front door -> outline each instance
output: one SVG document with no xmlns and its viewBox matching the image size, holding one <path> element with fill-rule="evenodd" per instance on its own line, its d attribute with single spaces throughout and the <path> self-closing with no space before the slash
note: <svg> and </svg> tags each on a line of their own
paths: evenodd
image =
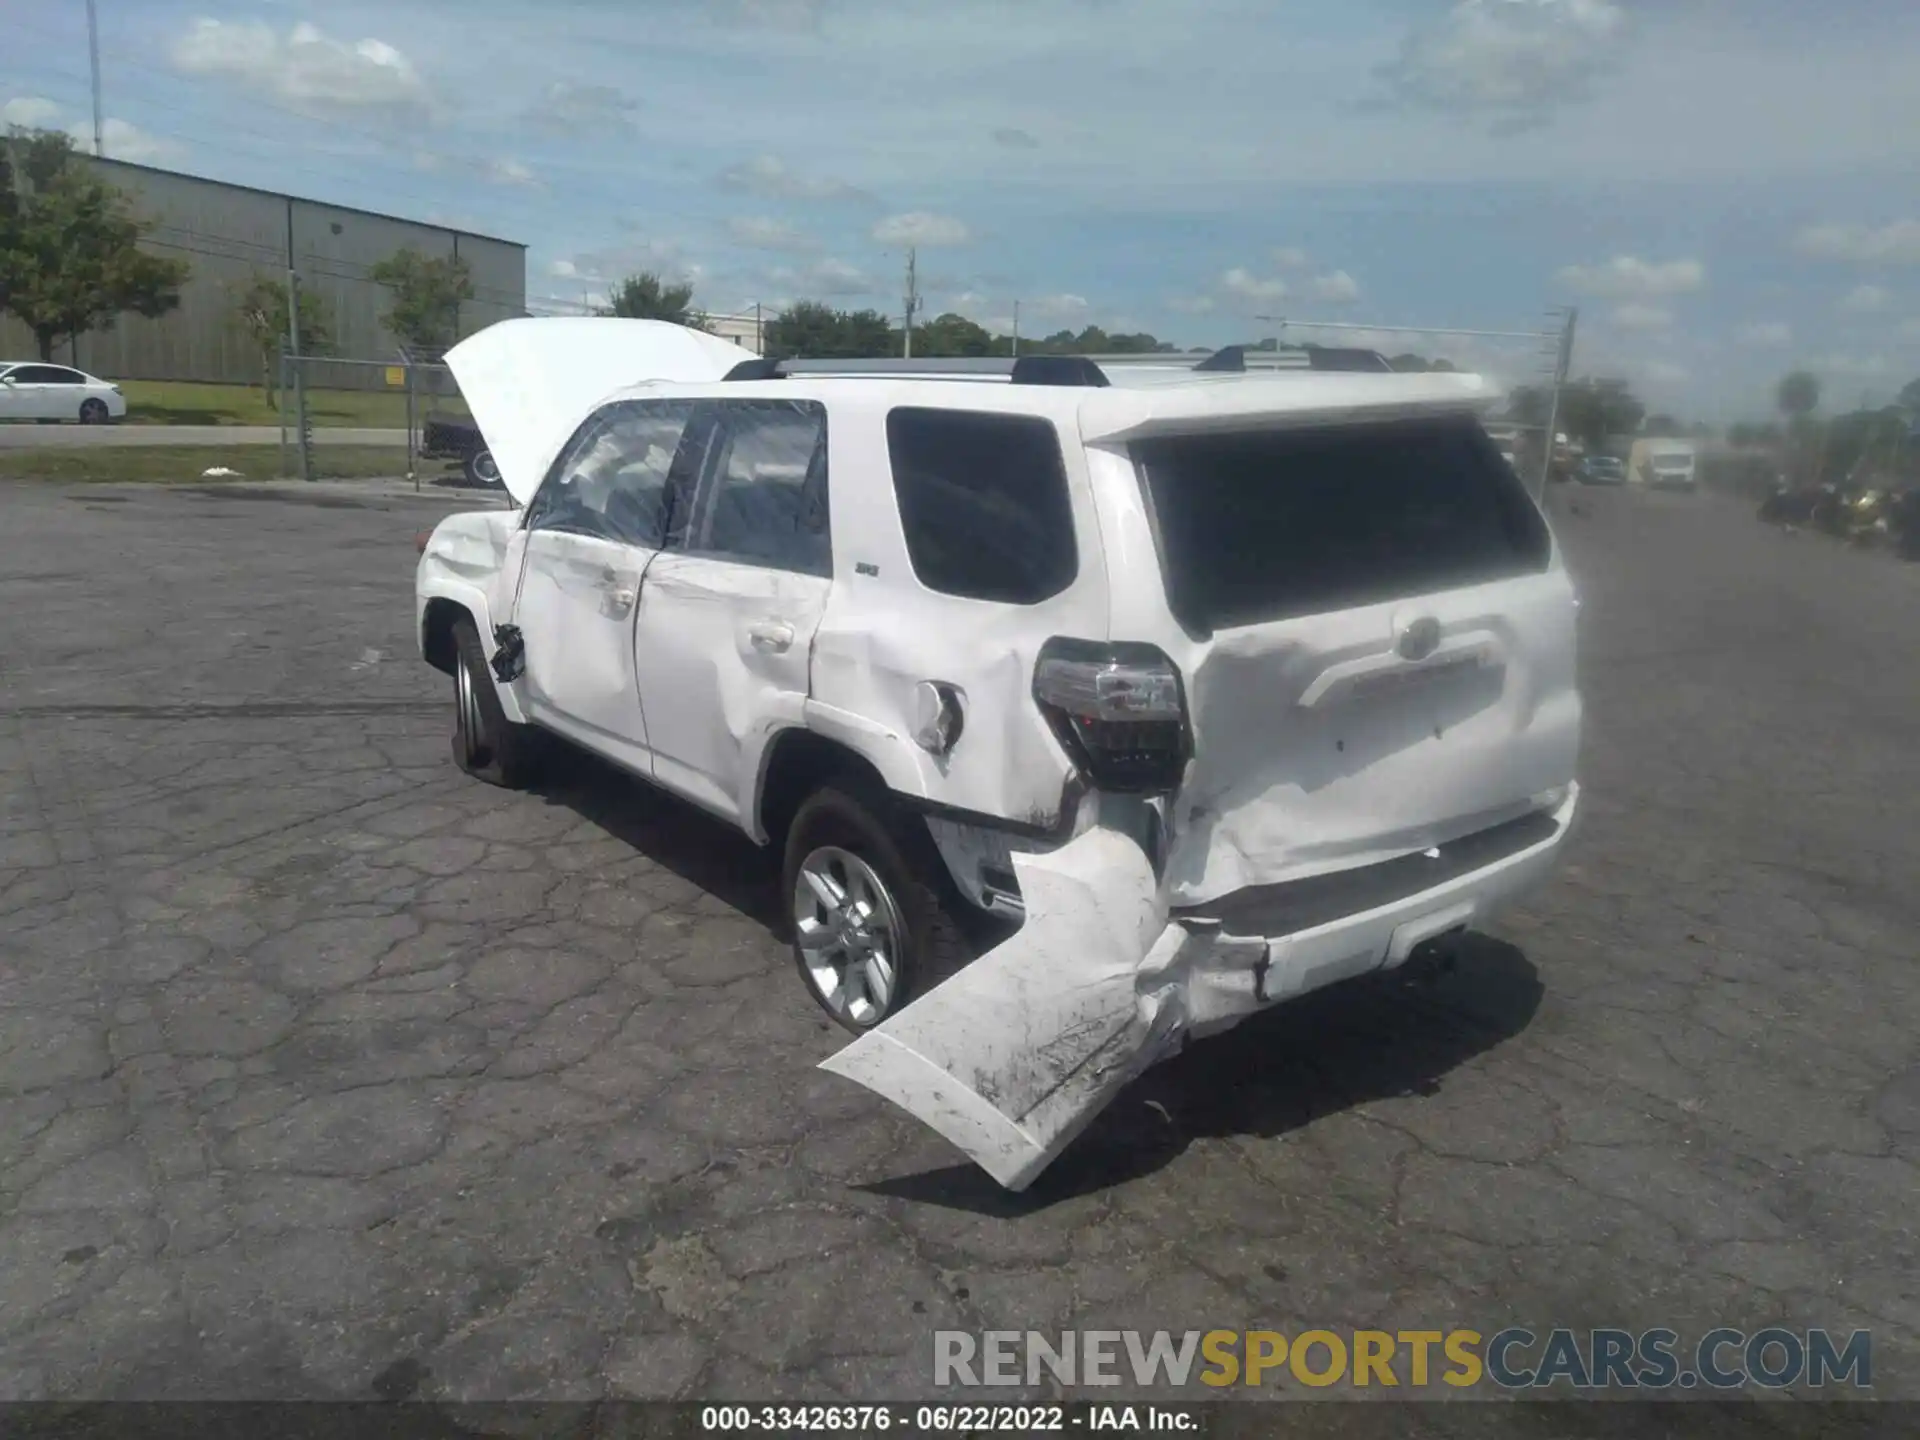
<svg viewBox="0 0 1920 1440">
<path fill-rule="evenodd" d="M 67 382 L 74 373 L 55 366 L 27 364 L 16 367 L 7 377 L 11 405 L 7 418 L 24 419 L 49 419 L 78 418 L 79 390 Z"/>
<path fill-rule="evenodd" d="M 669 477 L 693 411 L 692 402 L 665 400 L 618 401 L 597 410 L 565 448 L 528 506 L 518 591 L 510 612 L 525 644 L 521 697 L 529 717 L 642 774 L 652 773 L 648 729 L 634 667 L 634 626 L 643 579 L 665 539 Z"/>
<path fill-rule="evenodd" d="M 780 729 L 801 723 L 809 686 L 811 645 L 831 588 L 826 413 L 816 401 L 728 400 L 701 403 L 711 425 L 692 505 L 673 545 L 652 562 L 642 586 L 634 644 L 656 776 L 661 783 L 751 831 L 753 818 L 745 813 L 767 741 Z"/>
</svg>

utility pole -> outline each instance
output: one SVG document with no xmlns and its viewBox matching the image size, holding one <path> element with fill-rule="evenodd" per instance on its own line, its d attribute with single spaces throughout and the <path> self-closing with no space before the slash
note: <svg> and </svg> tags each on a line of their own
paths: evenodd
<svg viewBox="0 0 1920 1440">
<path fill-rule="evenodd" d="M 301 353 L 298 317 L 300 290 L 297 271 L 290 266 L 288 273 L 289 338 L 291 349 L 290 362 L 293 368 L 293 383 L 301 478 L 311 481 L 311 432 L 306 402 L 304 366 Z"/>
<path fill-rule="evenodd" d="M 1543 457 L 1536 500 L 1544 502 L 1553 462 L 1562 389 L 1567 382 L 1570 369 L 1578 310 L 1570 306 L 1567 312 L 1558 350 L 1543 445 Z"/>
<path fill-rule="evenodd" d="M 96 6 L 96 0 L 88 0 L 87 7 L 91 77 L 93 132 L 93 153 L 97 158 L 103 155 L 103 131 L 101 83 Z"/>
<path fill-rule="evenodd" d="M 1017 358 L 1019 353 L 1019 300 L 1014 300 L 1013 305 L 1013 330 L 1011 340 L 1011 351 L 1012 357 Z"/>
<path fill-rule="evenodd" d="M 908 253 L 903 337 L 904 341 L 904 358 L 912 358 L 912 337 L 914 317 L 919 305 L 917 285 L 917 250 L 911 247 Z"/>
</svg>

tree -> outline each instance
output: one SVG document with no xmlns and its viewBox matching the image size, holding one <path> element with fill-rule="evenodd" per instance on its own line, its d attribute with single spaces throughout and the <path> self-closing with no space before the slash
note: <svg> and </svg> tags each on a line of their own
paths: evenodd
<svg viewBox="0 0 1920 1440">
<path fill-rule="evenodd" d="M 151 225 L 133 210 L 130 199 L 78 157 L 66 136 L 11 128 L 6 139 L 0 202 L 0 308 L 15 314 L 33 333 L 41 360 L 52 361 L 55 341 L 110 327 L 120 315 L 131 312 L 153 319 L 175 308 L 190 269 L 184 261 L 151 255 L 138 247 Z"/>
<path fill-rule="evenodd" d="M 290 342 L 288 281 L 258 272 L 238 295 L 235 308 L 239 325 L 259 356 L 264 390 L 269 404 L 275 400 L 278 374 L 277 357 Z M 319 296 L 304 289 L 299 294 L 298 323 L 300 350 L 306 354 L 326 354 L 333 348 L 331 328 Z"/>
<path fill-rule="evenodd" d="M 1820 384 L 1816 376 L 1806 371 L 1795 371 L 1782 378 L 1776 389 L 1776 407 L 1792 422 L 1800 422 L 1811 416 L 1818 407 L 1820 399 Z"/>
<path fill-rule="evenodd" d="M 1647 418 L 1643 423 L 1641 433 L 1651 438 L 1675 438 L 1684 437 L 1687 433 L 1687 427 L 1675 417 L 1662 413 Z"/>
<path fill-rule="evenodd" d="M 786 308 L 765 325 L 763 337 L 765 354 L 775 358 L 875 358 L 900 353 L 887 317 L 871 309 L 846 313 L 817 302 L 803 301 Z"/>
<path fill-rule="evenodd" d="M 475 298 L 470 264 L 461 256 L 429 256 L 412 247 L 403 248 L 371 268 L 370 278 L 390 291 L 391 301 L 382 323 L 404 344 L 415 349 L 427 350 L 448 348 L 460 338 L 460 305 Z"/>
<path fill-rule="evenodd" d="M 1646 407 L 1623 380 L 1606 378 L 1582 378 L 1565 385 L 1561 390 L 1558 429 L 1593 450 L 1602 448 L 1611 437 L 1638 433 Z"/>
<path fill-rule="evenodd" d="M 705 329 L 705 316 L 692 308 L 693 284 L 684 282 L 667 283 L 655 272 L 641 272 L 625 277 L 611 292 L 608 305 L 597 310 L 601 316 L 656 320 L 693 328 Z"/>
<path fill-rule="evenodd" d="M 975 322 L 955 313 L 945 313 L 916 327 L 913 337 L 914 354 L 932 357 L 983 357 L 1009 353 L 1010 341 L 997 336 Z"/>
<path fill-rule="evenodd" d="M 1920 412 L 1920 379 L 1915 379 L 1902 388 L 1898 395 L 1897 402 L 1900 406 L 1909 411 Z"/>
<path fill-rule="evenodd" d="M 1506 419 L 1515 424 L 1525 426 L 1543 427 L 1547 422 L 1551 406 L 1551 397 L 1545 389 L 1535 386 L 1517 386 L 1509 394 Z"/>
</svg>

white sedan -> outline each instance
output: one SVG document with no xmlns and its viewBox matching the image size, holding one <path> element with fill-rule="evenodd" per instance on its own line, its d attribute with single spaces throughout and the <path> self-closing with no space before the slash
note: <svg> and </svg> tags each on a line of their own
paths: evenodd
<svg viewBox="0 0 1920 1440">
<path fill-rule="evenodd" d="M 118 386 L 69 367 L 37 362 L 0 362 L 0 420 L 73 421 L 84 424 L 105 424 L 125 418 L 128 404 Z"/>
</svg>

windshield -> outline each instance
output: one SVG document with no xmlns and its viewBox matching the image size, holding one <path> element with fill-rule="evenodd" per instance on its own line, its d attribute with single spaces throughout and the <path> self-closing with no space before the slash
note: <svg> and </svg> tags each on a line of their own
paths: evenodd
<svg viewBox="0 0 1920 1440">
<path fill-rule="evenodd" d="M 1515 474 L 1474 419 L 1452 417 L 1399 423 L 1155 439 L 1134 446 L 1155 522 L 1170 605 L 1183 624 L 1197 633 L 1457 588 L 1546 568 L 1552 545 L 1544 522 Z"/>
</svg>

